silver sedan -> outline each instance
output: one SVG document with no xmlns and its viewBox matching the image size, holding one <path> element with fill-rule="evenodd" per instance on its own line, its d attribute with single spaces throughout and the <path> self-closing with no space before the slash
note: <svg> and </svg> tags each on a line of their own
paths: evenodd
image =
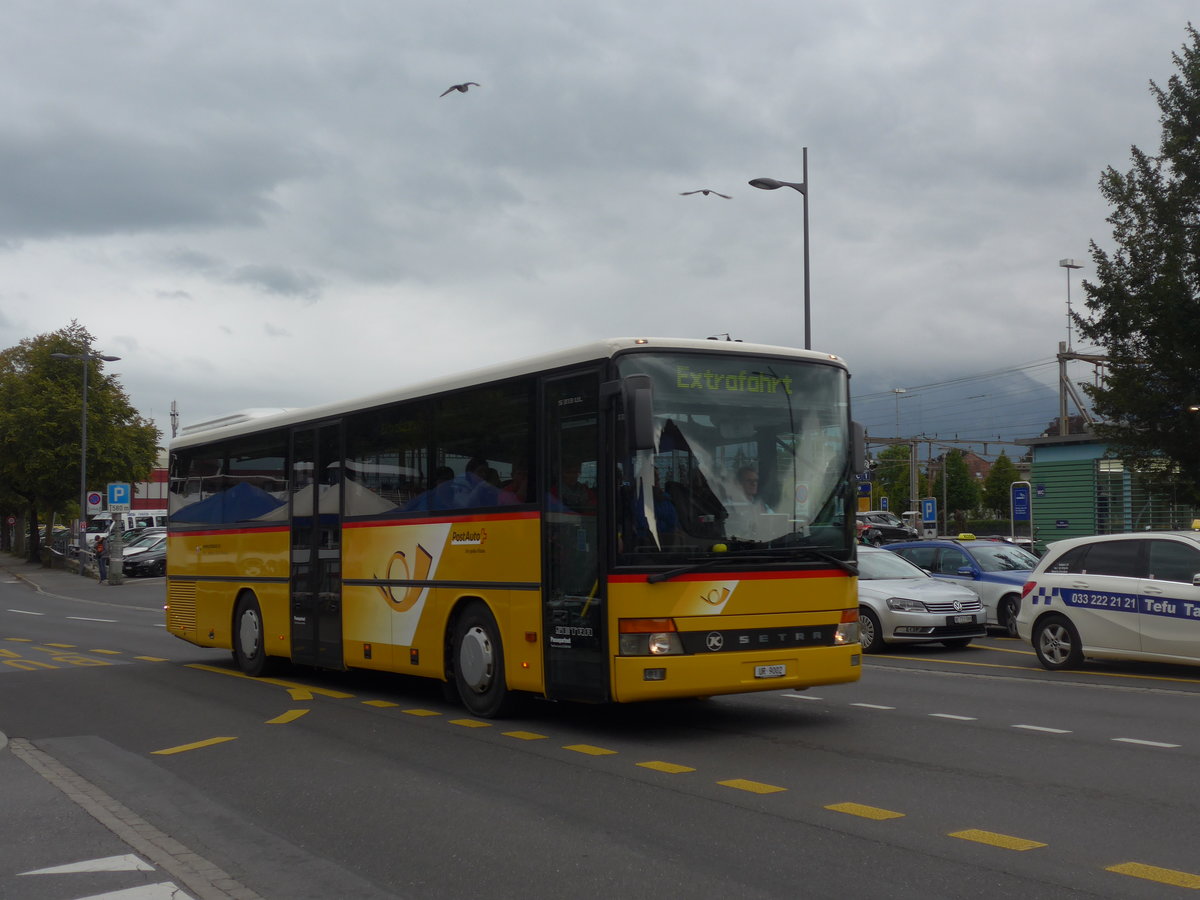
<svg viewBox="0 0 1200 900">
<path fill-rule="evenodd" d="M 955 648 L 965 647 L 975 638 L 985 636 L 985 616 L 980 598 L 967 588 L 934 578 L 928 573 L 894 553 L 865 546 L 858 546 L 859 577 L 858 586 L 861 642 L 865 652 L 879 652 L 888 643 L 940 642 L 945 646 Z"/>
</svg>

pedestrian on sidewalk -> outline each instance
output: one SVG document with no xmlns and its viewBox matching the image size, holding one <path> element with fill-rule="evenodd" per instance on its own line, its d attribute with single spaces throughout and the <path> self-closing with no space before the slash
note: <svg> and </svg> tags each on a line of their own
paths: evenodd
<svg viewBox="0 0 1200 900">
<path fill-rule="evenodd" d="M 107 543 L 103 535 L 99 535 L 95 541 L 94 548 L 99 576 L 99 583 L 106 583 L 108 562 L 107 555 Z"/>
</svg>

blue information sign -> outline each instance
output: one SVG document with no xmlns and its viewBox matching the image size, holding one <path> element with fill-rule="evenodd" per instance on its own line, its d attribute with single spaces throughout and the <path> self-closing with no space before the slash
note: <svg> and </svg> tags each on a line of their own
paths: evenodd
<svg viewBox="0 0 1200 900">
<path fill-rule="evenodd" d="M 1014 482 L 1011 486 L 1011 500 L 1012 518 L 1014 522 L 1027 522 L 1031 520 L 1031 485 L 1026 482 Z"/>
<path fill-rule="evenodd" d="M 108 483 L 107 488 L 107 505 L 109 510 L 113 512 L 129 512 L 131 502 L 131 485 L 127 483 Z"/>
</svg>

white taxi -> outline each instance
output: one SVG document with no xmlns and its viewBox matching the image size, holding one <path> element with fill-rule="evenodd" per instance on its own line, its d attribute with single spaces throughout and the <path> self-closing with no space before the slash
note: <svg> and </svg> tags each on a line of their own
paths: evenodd
<svg viewBox="0 0 1200 900">
<path fill-rule="evenodd" d="M 1091 536 L 1054 542 L 1026 582 L 1017 622 L 1018 637 L 1030 641 L 1043 667 L 1053 670 L 1078 667 L 1084 658 L 1141 660 L 1200 665 L 1200 532 L 1182 531 Z"/>
</svg>

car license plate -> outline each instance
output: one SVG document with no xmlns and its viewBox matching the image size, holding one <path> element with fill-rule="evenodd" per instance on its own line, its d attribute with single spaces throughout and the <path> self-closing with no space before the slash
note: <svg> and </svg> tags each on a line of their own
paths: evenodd
<svg viewBox="0 0 1200 900">
<path fill-rule="evenodd" d="M 786 665 L 782 664 L 774 665 L 762 665 L 756 666 L 754 672 L 755 678 L 762 679 L 785 677 L 786 673 Z"/>
<path fill-rule="evenodd" d="M 963 624 L 974 624 L 977 618 L 973 615 L 957 615 L 949 617 L 949 620 L 948 624 L 958 625 Z"/>
</svg>

